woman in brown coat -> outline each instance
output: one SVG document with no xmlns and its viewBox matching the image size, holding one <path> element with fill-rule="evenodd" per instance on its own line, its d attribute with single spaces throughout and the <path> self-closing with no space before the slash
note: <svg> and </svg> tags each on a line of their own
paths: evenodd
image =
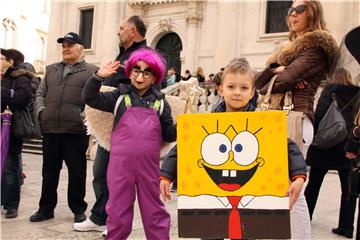
<svg viewBox="0 0 360 240">
<path fill-rule="evenodd" d="M 284 93 L 289 90 L 292 90 L 292 102 L 294 106 L 293 110 L 305 113 L 303 128 L 304 149 L 303 154 L 305 157 L 307 149 L 311 143 L 313 138 L 314 100 L 315 94 L 320 84 L 321 80 L 325 78 L 334 60 L 337 50 L 337 46 L 336 42 L 326 29 L 325 24 L 323 10 L 320 1 L 313 1 L 295 0 L 288 12 L 287 21 L 290 30 L 289 37 L 289 41 L 283 46 L 278 48 L 270 57 L 267 61 L 267 66 L 257 77 L 255 87 L 260 90 L 260 94 L 265 94 L 269 83 L 273 76 L 278 75 L 273 86 L 272 93 Z M 297 202 L 291 210 L 291 226 L 292 238 L 299 239 L 311 239 L 311 232 L 310 219 L 305 198 L 302 191 Z"/>
<path fill-rule="evenodd" d="M 313 133 L 312 123 L 314 118 L 314 98 L 321 81 L 326 78 L 328 71 L 334 60 L 337 52 L 337 45 L 335 40 L 326 29 L 321 4 L 317 1 L 294 1 L 292 8 L 289 9 L 288 22 L 290 29 L 289 40 L 286 44 L 275 51 L 270 57 L 267 62 L 267 67 L 257 76 L 256 83 L 256 88 L 260 90 L 260 94 L 265 94 L 267 89 L 268 83 L 275 74 L 278 78 L 275 80 L 272 93 L 283 93 L 292 89 L 294 110 L 304 112 L 307 118 L 304 122 L 309 120 L 309 129 L 305 129 L 304 134 L 305 146 L 309 146 L 312 141 Z"/>
</svg>

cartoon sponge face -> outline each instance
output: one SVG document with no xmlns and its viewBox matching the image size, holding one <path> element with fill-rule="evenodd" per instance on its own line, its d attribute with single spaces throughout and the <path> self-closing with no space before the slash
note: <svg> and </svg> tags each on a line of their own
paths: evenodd
<svg viewBox="0 0 360 240">
<path fill-rule="evenodd" d="M 285 196 L 289 185 L 287 154 L 286 117 L 284 112 L 253 112 L 205 114 L 192 114 L 178 116 L 178 195 L 196 196 L 204 194 L 218 196 L 243 196 L 247 195 L 258 196 L 264 196 L 268 195 L 281 197 Z"/>
</svg>

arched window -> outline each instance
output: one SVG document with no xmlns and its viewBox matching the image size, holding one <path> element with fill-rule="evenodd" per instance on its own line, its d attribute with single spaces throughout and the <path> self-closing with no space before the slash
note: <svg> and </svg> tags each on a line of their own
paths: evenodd
<svg viewBox="0 0 360 240">
<path fill-rule="evenodd" d="M 167 62 L 168 67 L 176 67 L 177 74 L 177 78 L 179 78 L 181 71 L 180 53 L 182 50 L 182 43 L 180 38 L 175 32 L 172 32 L 168 33 L 159 40 L 156 46 L 156 50 L 157 50 L 162 53 L 164 57 Z"/>
<path fill-rule="evenodd" d="M 14 21 L 13 20 L 8 18 L 4 18 L 2 22 L 1 42 L 1 46 L 5 48 L 14 48 L 15 42 L 16 25 Z"/>
</svg>

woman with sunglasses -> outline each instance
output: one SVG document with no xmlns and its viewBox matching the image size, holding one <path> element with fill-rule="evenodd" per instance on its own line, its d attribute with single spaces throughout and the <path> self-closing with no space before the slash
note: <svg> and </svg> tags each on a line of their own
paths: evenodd
<svg viewBox="0 0 360 240">
<path fill-rule="evenodd" d="M 305 147 L 302 154 L 306 156 L 307 150 L 313 139 L 314 101 L 316 92 L 322 80 L 325 79 L 334 60 L 338 48 L 335 40 L 326 29 L 322 5 L 319 1 L 315 1 L 295 0 L 288 12 L 287 18 L 287 22 L 289 29 L 289 41 L 274 52 L 267 61 L 267 67 L 262 72 L 258 74 L 255 85 L 260 90 L 260 94 L 265 94 L 270 80 L 277 74 L 277 77 L 274 83 L 272 93 L 284 93 L 290 90 L 292 91 L 292 101 L 294 105 L 293 110 L 305 113 L 305 117 L 303 123 L 303 139 Z M 311 239 L 311 232 L 310 219 L 306 202 L 303 192 L 302 192 L 297 202 L 291 211 L 291 226 L 292 238 L 299 239 Z"/>
<path fill-rule="evenodd" d="M 92 107 L 103 111 L 114 112 L 115 116 L 111 142 L 110 157 L 107 173 L 107 180 L 109 191 L 109 199 L 106 206 L 106 210 L 108 214 L 107 223 L 107 239 L 127 239 L 132 229 L 133 207 L 137 195 L 141 214 L 147 239 L 169 239 L 170 216 L 166 211 L 163 203 L 160 199 L 159 172 L 160 148 L 162 141 L 171 142 L 176 141 L 176 128 L 172 120 L 170 106 L 164 98 L 164 95 L 152 86 L 159 83 L 163 80 L 166 69 L 165 60 L 155 51 L 151 49 L 140 49 L 131 54 L 125 66 L 125 73 L 131 80 L 131 85 L 120 85 L 118 89 L 104 93 L 99 92 L 102 80 L 114 74 L 121 65 L 118 61 L 112 62 L 100 68 L 94 76 L 89 79 L 83 91 L 83 96 L 85 103 Z"/>
</svg>

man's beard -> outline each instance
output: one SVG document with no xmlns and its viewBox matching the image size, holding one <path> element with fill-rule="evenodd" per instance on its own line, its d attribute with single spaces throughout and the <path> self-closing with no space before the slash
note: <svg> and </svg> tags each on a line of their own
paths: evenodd
<svg viewBox="0 0 360 240">
<path fill-rule="evenodd" d="M 124 47 L 124 43 L 120 38 L 118 41 L 118 46 L 120 47 Z"/>
</svg>

